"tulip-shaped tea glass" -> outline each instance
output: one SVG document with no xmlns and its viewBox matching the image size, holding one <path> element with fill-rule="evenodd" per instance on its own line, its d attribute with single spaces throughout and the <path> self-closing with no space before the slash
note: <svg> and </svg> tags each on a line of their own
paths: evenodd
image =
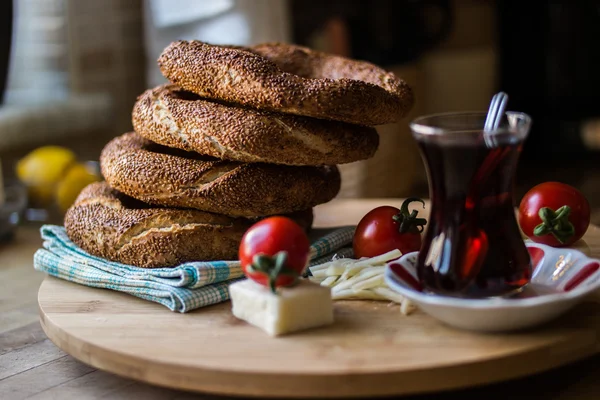
<svg viewBox="0 0 600 400">
<path fill-rule="evenodd" d="M 484 131 L 486 113 L 451 113 L 419 117 L 410 124 L 427 169 L 431 202 L 431 212 L 422 247 L 419 253 L 417 268 L 420 281 L 426 291 L 444 295 L 466 297 L 484 297 L 504 295 L 520 290 L 528 283 L 531 275 L 530 258 L 517 224 L 513 202 L 513 182 L 523 142 L 528 134 L 531 123 L 530 117 L 522 113 L 507 112 L 504 119 L 495 131 Z"/>
</svg>

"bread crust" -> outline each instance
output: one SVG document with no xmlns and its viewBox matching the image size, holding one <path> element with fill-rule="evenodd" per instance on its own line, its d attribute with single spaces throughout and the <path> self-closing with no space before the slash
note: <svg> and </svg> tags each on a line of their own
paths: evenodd
<svg viewBox="0 0 600 400">
<path fill-rule="evenodd" d="M 276 43 L 268 43 L 248 48 L 218 46 L 196 41 L 176 41 L 167 46 L 158 59 L 159 67 L 165 77 L 182 88 L 204 97 L 266 110 L 345 122 L 369 126 L 396 122 L 410 111 L 414 101 L 413 94 L 408 84 L 394 75 L 370 63 L 319 52 L 300 46 Z"/>
<path fill-rule="evenodd" d="M 104 148 L 100 157 L 102 173 L 110 186 L 132 197 L 150 204 L 194 209 L 232 216 L 252 217 L 294 212 L 310 208 L 329 201 L 340 191 L 340 171 L 334 166 L 307 167 L 235 162 L 220 160 L 197 154 L 169 148 L 154 143 L 133 132 L 113 139 Z"/>
<path fill-rule="evenodd" d="M 258 219 L 236 218 L 194 210 L 154 207 L 129 197 L 113 189 L 105 182 L 98 182 L 89 185 L 81 192 L 74 204 L 66 213 L 64 223 L 68 235 L 73 242 L 90 254 L 114 261 L 146 268 L 168 267 L 191 261 L 228 260 L 237 260 L 239 245 L 244 232 Z M 311 209 L 287 215 L 308 231 L 312 224 L 313 214 Z"/>
<path fill-rule="evenodd" d="M 372 157 L 378 148 L 379 136 L 374 128 L 344 123 L 235 107 L 205 100 L 190 92 L 186 92 L 174 85 L 164 85 L 148 90 L 139 97 L 132 112 L 132 122 L 135 131 L 147 139 L 166 146 L 200 153 L 223 159 L 245 162 L 256 162 L 291 165 L 332 165 L 354 162 Z"/>
</svg>

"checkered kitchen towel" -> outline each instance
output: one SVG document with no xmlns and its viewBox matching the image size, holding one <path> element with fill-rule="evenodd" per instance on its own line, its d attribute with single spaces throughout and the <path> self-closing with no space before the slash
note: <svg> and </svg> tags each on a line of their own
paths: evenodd
<svg viewBox="0 0 600 400">
<path fill-rule="evenodd" d="M 69 239 L 63 226 L 45 225 L 41 229 L 41 236 L 44 241 L 43 247 L 34 254 L 34 268 L 58 278 L 88 286 L 119 291 L 162 304 L 171 310 L 184 313 L 194 309 L 221 302 L 229 299 L 228 285 L 237 280 L 244 279 L 239 261 L 188 262 L 172 268 L 147 269 L 109 261 L 86 253 Z M 316 237 L 311 246 L 311 265 L 316 265 L 329 260 L 335 255 L 339 257 L 352 257 L 350 245 L 355 227 L 344 227 L 333 230 L 315 230 L 311 236 Z"/>
</svg>

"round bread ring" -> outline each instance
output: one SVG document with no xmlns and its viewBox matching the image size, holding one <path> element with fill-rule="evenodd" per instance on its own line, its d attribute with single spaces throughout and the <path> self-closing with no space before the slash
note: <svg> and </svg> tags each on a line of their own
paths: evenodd
<svg viewBox="0 0 600 400">
<path fill-rule="evenodd" d="M 232 216 L 251 217 L 288 213 L 307 209 L 330 200 L 339 192 L 341 184 L 339 170 L 334 166 L 308 167 L 288 166 L 254 163 L 243 163 L 220 160 L 159 145 L 147 140 L 132 132 L 116 138 L 107 144 L 101 153 L 100 162 L 103 175 L 111 187 L 139 200 L 156 205 L 189 208 Z"/>
<path fill-rule="evenodd" d="M 184 91 L 174 85 L 164 85 L 147 91 L 140 96 L 133 109 L 132 120 L 135 131 L 147 139 L 166 146 L 235 161 L 296 165 L 333 165 L 353 162 L 372 157 L 378 148 L 379 136 L 374 128 L 344 123 L 235 107 L 201 99 L 198 95 Z"/>
<path fill-rule="evenodd" d="M 410 111 L 414 101 L 413 94 L 408 84 L 394 75 L 370 63 L 319 52 L 301 46 L 274 43 L 255 46 L 249 49 L 211 45 L 198 41 L 176 41 L 166 47 L 158 59 L 159 66 L 164 76 L 182 88 L 204 97 L 261 109 L 370 126 L 396 122 Z"/>
<path fill-rule="evenodd" d="M 194 210 L 154 207 L 127 196 L 109 187 L 106 182 L 96 182 L 84 188 L 73 205 L 66 213 L 64 223 L 68 237 L 82 249 L 93 255 L 114 261 L 145 268 L 169 267 L 190 261 L 228 260 L 237 260 L 239 246 L 244 232 L 259 219 L 236 218 Z M 307 231 L 311 228 L 313 217 L 312 210 L 307 210 L 287 215 Z"/>
</svg>

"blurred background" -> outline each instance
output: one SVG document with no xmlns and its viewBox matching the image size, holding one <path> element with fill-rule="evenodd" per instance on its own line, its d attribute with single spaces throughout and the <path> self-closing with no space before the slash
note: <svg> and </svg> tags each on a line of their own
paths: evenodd
<svg viewBox="0 0 600 400">
<path fill-rule="evenodd" d="M 594 207 L 600 206 L 600 164 L 597 160 L 600 147 L 600 49 L 595 41 L 600 37 L 600 1 L 555 1 L 539 2 L 476 0 L 109 0 L 5 0 L 0 3 L 0 155 L 5 183 L 8 187 L 17 176 L 43 184 L 50 179 L 62 183 L 59 194 L 56 183 L 33 194 L 41 199 L 38 209 L 53 209 L 57 202 L 64 210 L 83 184 L 93 179 L 100 150 L 110 138 L 131 130 L 130 114 L 135 98 L 146 88 L 163 82 L 155 61 L 164 46 L 176 39 L 197 39 L 216 44 L 249 45 L 267 41 L 290 42 L 380 64 L 409 82 L 416 93 L 417 103 L 409 116 L 401 123 L 379 127 L 382 142 L 377 156 L 370 160 L 342 166 L 343 182 L 341 197 L 395 197 L 427 194 L 427 183 L 420 157 L 408 129 L 408 121 L 419 115 L 439 112 L 486 109 L 493 93 L 502 89 L 510 95 L 510 109 L 527 112 L 535 121 L 524 151 L 517 180 L 518 197 L 536 183 L 555 179 L 575 186 L 584 192 Z M 56 167 L 43 167 L 30 160 L 19 167 L 19 160 L 36 148 L 49 145 L 65 147 L 72 153 L 51 149 L 38 156 Z M 63 166 L 75 158 L 81 167 L 66 177 Z M 30 219 L 48 218 L 32 211 Z"/>
</svg>

